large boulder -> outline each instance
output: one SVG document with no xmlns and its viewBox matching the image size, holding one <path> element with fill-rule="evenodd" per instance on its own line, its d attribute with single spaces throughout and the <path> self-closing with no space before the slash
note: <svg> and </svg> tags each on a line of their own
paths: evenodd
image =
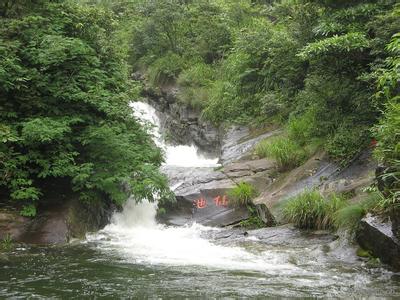
<svg viewBox="0 0 400 300">
<path fill-rule="evenodd" d="M 83 238 L 87 232 L 96 231 L 105 226 L 109 220 L 113 209 L 110 205 L 106 205 L 100 201 L 96 203 L 84 204 L 76 198 L 70 198 L 62 202 L 55 202 L 39 208 L 39 212 L 35 218 L 27 218 L 19 216 L 18 212 L 11 210 L 4 210 L 0 211 L 0 239 L 9 236 L 15 241 L 31 244 L 61 244 L 69 242 L 72 238 Z"/>
<path fill-rule="evenodd" d="M 169 209 L 167 215 L 163 217 L 166 223 L 177 225 L 181 225 L 192 222 L 196 222 L 204 225 L 215 226 L 225 226 L 239 222 L 249 217 L 247 209 L 235 207 L 228 205 L 229 201 L 228 191 L 235 187 L 240 182 L 246 182 L 251 184 L 259 190 L 263 189 L 271 182 L 268 175 L 273 166 L 271 162 L 262 159 L 260 160 L 239 162 L 230 164 L 220 169 L 206 168 L 194 168 L 174 167 L 168 166 L 163 168 L 163 172 L 167 175 L 174 190 L 177 201 L 175 207 Z M 197 205 L 199 200 L 203 201 L 203 205 Z M 222 205 L 217 200 L 226 200 Z M 263 215 L 266 219 L 268 214 L 264 212 Z M 259 209 L 264 211 L 264 207 Z"/>
<path fill-rule="evenodd" d="M 371 251 L 374 256 L 379 258 L 381 261 L 390 265 L 397 270 L 400 270 L 400 240 L 392 233 L 392 225 L 390 220 L 383 220 L 377 216 L 373 216 L 369 214 L 361 220 L 359 228 L 357 232 L 357 241 L 361 247 L 370 251 Z"/>
<path fill-rule="evenodd" d="M 24 217 L 20 216 L 18 212 L 11 208 L 2 208 L 0 211 L 0 241 L 8 237 L 9 237 L 13 240 L 20 240 L 24 234 L 31 221 L 31 219 Z"/>
</svg>

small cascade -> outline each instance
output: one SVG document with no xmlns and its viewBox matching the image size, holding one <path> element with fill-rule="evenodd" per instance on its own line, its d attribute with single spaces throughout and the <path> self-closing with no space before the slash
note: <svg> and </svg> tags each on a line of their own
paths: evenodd
<svg viewBox="0 0 400 300">
<path fill-rule="evenodd" d="M 143 124 L 152 126 L 151 132 L 153 135 L 155 143 L 165 152 L 165 165 L 179 167 L 215 167 L 219 166 L 218 161 L 218 157 L 210 158 L 200 152 L 195 145 L 168 145 L 163 138 L 160 119 L 157 115 L 155 108 L 144 102 L 134 102 L 130 105 L 133 108 L 134 114 Z"/>
</svg>

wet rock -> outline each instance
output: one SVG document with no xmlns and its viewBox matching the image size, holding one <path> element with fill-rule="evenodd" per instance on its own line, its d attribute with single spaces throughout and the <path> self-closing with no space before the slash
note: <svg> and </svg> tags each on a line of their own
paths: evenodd
<svg viewBox="0 0 400 300">
<path fill-rule="evenodd" d="M 144 89 L 143 95 L 150 104 L 155 107 L 162 124 L 162 129 L 166 134 L 170 143 L 187 145 L 194 144 L 200 149 L 209 153 L 218 154 L 220 149 L 220 130 L 209 122 L 201 118 L 201 112 L 198 110 L 184 105 L 178 101 L 179 90 L 175 87 L 167 87 L 159 91 L 149 88 Z"/>
<path fill-rule="evenodd" d="M 264 203 L 275 218 L 278 223 L 283 221 L 281 213 L 281 204 L 289 198 L 297 195 L 308 189 L 318 188 L 322 194 L 326 196 L 332 193 L 352 193 L 356 195 L 360 195 L 363 188 L 369 185 L 374 181 L 373 172 L 376 165 L 372 160 L 370 151 L 365 151 L 348 166 L 341 170 L 335 163 L 331 162 L 324 152 L 318 152 L 306 162 L 297 168 L 280 176 L 269 186 L 265 190 L 254 202 L 257 203 Z M 356 196 L 353 201 L 358 201 Z"/>
<path fill-rule="evenodd" d="M 261 171 L 272 170 L 274 167 L 274 163 L 271 161 L 264 159 L 259 159 L 257 160 L 252 160 L 237 162 L 231 163 L 224 166 L 223 170 L 225 174 L 232 174 L 236 172 L 245 171 L 247 171 L 252 173 L 263 172 Z"/>
<path fill-rule="evenodd" d="M 178 225 L 184 224 L 188 222 L 195 222 L 211 226 L 225 226 L 236 223 L 249 217 L 247 209 L 243 208 L 235 208 L 228 206 L 216 205 L 215 200 L 218 197 L 222 198 L 225 197 L 229 203 L 228 191 L 235 187 L 240 182 L 246 182 L 251 184 L 260 190 L 265 188 L 270 182 L 268 173 L 272 168 L 272 164 L 265 160 L 256 160 L 230 164 L 221 169 L 205 168 L 190 168 L 166 166 L 162 170 L 167 176 L 174 191 L 177 200 L 176 209 L 172 209 L 165 218 L 167 223 Z M 204 208 L 193 208 L 193 202 L 204 198 L 206 203 Z M 264 211 L 265 218 L 267 219 L 267 213 Z M 268 223 L 272 223 L 269 219 Z"/>
<path fill-rule="evenodd" d="M 363 248 L 371 251 L 374 256 L 378 257 L 381 261 L 390 265 L 397 270 L 400 270 L 400 242 L 397 237 L 393 234 L 391 222 L 382 220 L 377 216 L 373 216 L 369 214 L 361 221 L 357 235 L 357 241 Z"/>
<path fill-rule="evenodd" d="M 302 248 L 306 246 L 313 246 L 328 245 L 338 238 L 326 231 L 322 232 L 308 231 L 303 231 L 296 228 L 291 224 L 273 227 L 267 227 L 259 229 L 250 230 L 246 230 L 238 228 L 228 228 L 222 231 L 211 231 L 206 233 L 206 237 L 217 241 L 221 244 L 232 244 L 232 242 L 243 242 L 256 240 L 260 243 L 266 244 L 270 246 L 288 246 L 296 248 L 297 247 Z"/>
<path fill-rule="evenodd" d="M 263 193 L 253 201 L 257 204 L 264 203 L 279 224 L 282 220 L 280 205 L 283 201 L 300 193 L 307 189 L 314 188 L 320 186 L 323 182 L 325 180 L 337 172 L 337 166 L 329 161 L 324 152 L 317 153 L 301 166 L 293 170 L 288 173 L 284 174 L 270 185 L 265 188 Z"/>
<path fill-rule="evenodd" d="M 77 199 L 71 199 L 63 203 L 55 203 L 46 207 L 40 208 L 38 215 L 27 223 L 15 238 L 16 241 L 32 244 L 61 244 L 66 243 L 73 238 L 83 238 L 87 232 L 99 230 L 107 224 L 111 215 L 112 208 L 105 205 L 101 202 L 86 205 Z"/>
<path fill-rule="evenodd" d="M 400 210 L 397 208 L 390 212 L 390 218 L 392 222 L 392 231 L 395 236 L 399 239 L 400 239 Z"/>
<path fill-rule="evenodd" d="M 269 210 L 265 204 L 258 204 L 256 205 L 255 205 L 259 218 L 263 221 L 266 226 L 272 226 L 276 224 L 276 221 L 274 217 Z"/>
<path fill-rule="evenodd" d="M 333 180 L 328 182 L 321 187 L 321 193 L 324 195 L 328 195 L 332 193 L 337 193 L 335 194 L 342 193 L 360 193 L 362 189 L 363 188 L 372 184 L 375 178 L 371 175 L 368 176 L 364 178 L 360 177 L 356 179 L 349 179 L 341 178 L 343 179 Z"/>
<path fill-rule="evenodd" d="M 14 210 L 10 209 L 0 209 L 0 241 L 7 237 L 11 237 L 14 240 L 19 240 L 24 233 L 26 229 L 30 225 L 31 219 L 24 217 L 20 216 L 18 212 Z"/>
<path fill-rule="evenodd" d="M 255 146 L 262 140 L 275 135 L 281 131 L 279 130 L 275 130 L 264 133 L 253 137 L 248 127 L 230 127 L 227 131 L 223 136 L 221 143 L 222 147 L 221 148 L 220 164 L 227 164 L 238 160 L 250 155 Z"/>
</svg>

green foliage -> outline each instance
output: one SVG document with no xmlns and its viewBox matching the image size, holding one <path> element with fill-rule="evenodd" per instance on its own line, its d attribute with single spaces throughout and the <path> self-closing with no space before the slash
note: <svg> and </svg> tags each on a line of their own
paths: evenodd
<svg viewBox="0 0 400 300">
<path fill-rule="evenodd" d="M 374 153 L 376 157 L 386 168 L 385 172 L 382 175 L 382 181 L 385 182 L 385 190 L 384 192 L 388 199 L 387 201 L 398 207 L 400 196 L 400 108 L 400 97 L 399 93 L 400 69 L 400 34 L 395 34 L 392 39 L 391 43 L 387 47 L 392 56 L 386 60 L 386 68 L 382 69 L 378 78 L 378 84 L 379 92 L 375 95 L 379 100 L 386 99 L 387 102 L 384 114 L 379 123 L 373 129 L 373 134 L 378 142 Z"/>
<path fill-rule="evenodd" d="M 273 123 L 278 122 L 286 127 L 290 139 L 302 148 L 316 141 L 336 160 L 346 164 L 369 143 L 369 129 L 375 124 L 387 102 L 398 94 L 397 84 L 398 58 L 396 42 L 400 28 L 400 6 L 393 1 L 284 1 L 214 0 L 182 1 L 174 0 L 146 1 L 140 0 L 130 1 L 128 6 L 124 1 L 102 1 L 105 6 L 114 10 L 125 20 L 126 30 L 131 37 L 131 60 L 136 69 L 147 74 L 150 81 L 158 87 L 173 82 L 178 86 L 180 102 L 202 111 L 203 117 L 217 124 L 230 123 L 246 124 Z M 6 66 L 9 72 L 20 72 L 10 62 L 16 58 L 11 56 Z M 377 78 L 379 82 L 378 90 L 375 83 Z M 390 100 L 392 106 L 398 101 Z M 19 45 L 10 46 L 10 51 Z M 22 84 L 18 81 L 7 84 Z"/>
<path fill-rule="evenodd" d="M 247 206 L 251 204 L 252 199 L 254 199 L 258 194 L 256 188 L 252 185 L 248 183 L 244 182 L 240 182 L 232 189 L 228 192 L 228 195 L 230 200 L 230 204 L 234 206 Z"/>
<path fill-rule="evenodd" d="M 287 200 L 283 207 L 283 214 L 286 220 L 295 224 L 297 227 L 307 229 L 343 229 L 353 233 L 357 230 L 360 221 L 368 212 L 381 213 L 387 206 L 385 199 L 380 192 L 371 192 L 359 202 L 355 203 L 349 203 L 345 195 L 340 195 L 332 194 L 325 198 L 317 190 L 307 191 Z"/>
<path fill-rule="evenodd" d="M 356 127 L 345 123 L 340 126 L 336 131 L 334 135 L 327 141 L 325 147 L 328 153 L 334 158 L 340 161 L 344 164 L 358 153 L 359 153 L 360 149 L 365 149 L 368 145 L 368 132 L 366 127 L 360 126 Z"/>
<path fill-rule="evenodd" d="M 129 104 L 137 87 L 134 82 L 130 81 L 126 59 L 127 50 L 117 43 L 120 35 L 116 35 L 116 16 L 109 10 L 75 2 L 29 1 L 29 5 L 25 7 L 18 4 L 7 6 L 7 17 L 0 20 L 0 177 L 0 189 L 13 200 L 16 206 L 22 208 L 21 215 L 34 216 L 38 205 L 45 200 L 53 185 L 62 184 L 62 188 L 78 192 L 83 200 L 102 199 L 120 204 L 132 194 L 139 200 L 145 198 L 151 200 L 161 197 L 170 197 L 167 181 L 157 170 L 163 159 L 160 150 L 156 148 L 148 134 L 132 116 Z"/>
<path fill-rule="evenodd" d="M 208 100 L 209 96 L 209 90 L 213 80 L 214 76 L 214 71 L 212 67 L 200 61 L 182 72 L 179 76 L 177 82 L 180 87 L 180 91 L 179 98 L 183 103 L 192 107 L 200 109 L 204 107 Z"/>
<path fill-rule="evenodd" d="M 313 132 L 312 130 L 315 125 L 316 120 L 315 112 L 311 109 L 304 114 L 299 116 L 291 116 L 287 124 L 287 128 L 288 138 L 293 141 L 296 141 L 300 146 L 304 146 L 308 143 L 313 139 Z"/>
<path fill-rule="evenodd" d="M 0 242 L 0 251 L 10 251 L 14 246 L 13 240 L 11 236 L 12 235 L 7 234 Z"/>
<path fill-rule="evenodd" d="M 345 229 L 353 233 L 357 230 L 360 220 L 369 212 L 376 212 L 382 209 L 382 202 L 383 198 L 381 194 L 377 192 L 374 192 L 365 197 L 361 202 L 347 205 L 337 211 L 334 215 L 334 223 L 336 228 Z"/>
<path fill-rule="evenodd" d="M 165 208 L 163 207 L 161 207 L 157 209 L 157 217 L 161 217 L 165 215 L 167 212 Z"/>
<path fill-rule="evenodd" d="M 283 209 L 283 213 L 286 220 L 293 223 L 297 226 L 305 229 L 316 228 L 320 229 L 323 228 L 323 221 L 326 215 L 325 212 L 325 201 L 318 191 L 306 191 L 295 197 L 288 200 Z"/>
<path fill-rule="evenodd" d="M 369 40 L 362 33 L 356 32 L 352 32 L 340 36 L 336 35 L 313 43 L 311 43 L 304 47 L 298 55 L 305 60 L 309 60 L 313 59 L 317 57 L 340 53 L 348 53 L 352 51 L 363 51 L 369 47 Z"/>
<path fill-rule="evenodd" d="M 148 72 L 149 74 L 149 80 L 154 86 L 163 85 L 174 82 L 177 78 L 179 74 L 182 70 L 184 66 L 184 62 L 180 56 L 171 52 L 158 59 L 150 65 Z"/>
<path fill-rule="evenodd" d="M 304 149 L 300 147 L 297 143 L 290 139 L 289 138 L 280 136 L 281 137 L 270 138 L 260 142 L 256 147 L 256 154 L 260 157 L 266 157 L 274 159 L 277 163 L 278 167 L 281 171 L 284 171 L 292 169 L 300 165 L 306 159 L 307 155 Z"/>
<path fill-rule="evenodd" d="M 21 213 L 20 211 L 21 216 L 30 217 L 35 217 L 37 212 L 35 206 L 31 204 L 32 205 L 27 205 L 22 208 Z"/>
<path fill-rule="evenodd" d="M 265 224 L 260 217 L 254 204 L 250 203 L 249 202 L 246 206 L 249 214 L 249 218 L 245 220 L 244 220 L 239 223 L 240 227 L 247 229 L 256 229 L 265 227 Z"/>
<path fill-rule="evenodd" d="M 358 256 L 364 258 L 368 258 L 368 259 L 373 257 L 370 251 L 364 249 L 360 247 L 360 248 L 357 249 L 356 254 Z"/>
<path fill-rule="evenodd" d="M 239 223 L 240 227 L 248 229 L 256 229 L 265 227 L 265 225 L 261 219 L 257 216 L 252 216 L 247 219 L 242 221 Z"/>
<path fill-rule="evenodd" d="M 316 189 L 311 191 L 306 191 L 292 198 L 288 199 L 283 208 L 283 213 L 286 220 L 295 224 L 297 227 L 305 229 L 334 229 L 334 219 L 335 213 L 346 205 L 346 201 L 345 198 L 335 195 L 333 195 L 326 200 Z"/>
</svg>

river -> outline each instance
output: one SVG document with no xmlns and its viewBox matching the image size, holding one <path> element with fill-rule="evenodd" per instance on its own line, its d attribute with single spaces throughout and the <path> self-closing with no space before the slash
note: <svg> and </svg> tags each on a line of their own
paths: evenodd
<svg viewBox="0 0 400 300">
<path fill-rule="evenodd" d="M 245 237 L 240 230 L 206 227 L 196 224 L 179 227 L 158 224 L 155 219 L 156 209 L 154 204 L 145 201 L 139 205 L 129 199 L 122 212 L 114 214 L 111 223 L 102 230 L 88 235 L 85 241 L 75 241 L 65 246 L 29 246 L 17 248 L 8 256 L 0 259 L 0 298 L 18 299 L 47 297 L 68 299 L 95 298 L 175 299 L 194 298 L 224 298 L 309 297 L 352 298 L 400 298 L 400 276 L 379 265 L 369 264 L 356 257 L 354 247 L 348 244 L 347 239 L 316 232 L 302 232 L 289 226 L 252 231 Z M 195 146 L 173 146 L 165 144 L 160 129 L 160 122 L 153 108 L 143 103 L 134 103 L 134 111 L 143 111 L 141 118 L 154 124 L 153 133 L 156 143 L 166 151 L 166 165 L 186 167 L 217 166 L 218 158 L 208 158 L 199 154 Z"/>
</svg>

